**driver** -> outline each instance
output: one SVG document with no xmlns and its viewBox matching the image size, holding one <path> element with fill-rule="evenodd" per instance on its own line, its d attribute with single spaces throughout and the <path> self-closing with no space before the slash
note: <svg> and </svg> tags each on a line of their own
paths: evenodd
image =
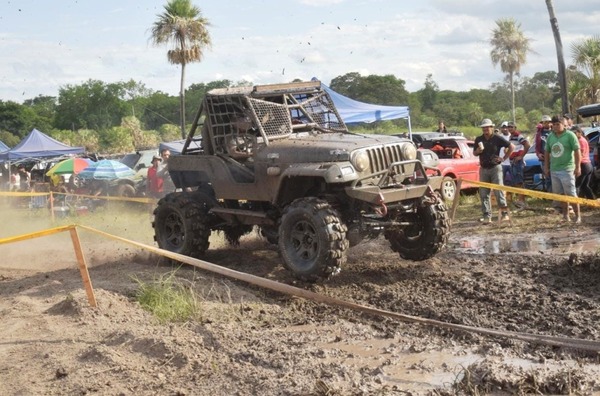
<svg viewBox="0 0 600 396">
<path fill-rule="evenodd" d="M 236 121 L 232 122 L 233 130 L 233 134 L 228 137 L 227 146 L 227 150 L 232 158 L 246 158 L 251 156 L 254 137 L 250 132 L 254 130 L 251 122 L 248 116 L 243 115 L 238 117 Z"/>
</svg>

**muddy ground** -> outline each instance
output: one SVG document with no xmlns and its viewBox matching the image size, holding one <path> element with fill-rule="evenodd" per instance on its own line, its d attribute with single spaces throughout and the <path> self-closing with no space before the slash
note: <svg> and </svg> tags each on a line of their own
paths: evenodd
<svg viewBox="0 0 600 396">
<path fill-rule="evenodd" d="M 177 269 L 152 254 L 81 231 L 82 240 L 99 308 L 89 307 L 68 235 L 56 235 L 0 246 L 0 393 L 6 395 L 424 395 L 483 394 L 600 394 L 599 352 L 564 346 L 550 346 L 516 340 L 509 336 L 492 336 L 375 316 L 295 298 L 185 266 Z M 600 210 L 583 211 L 583 225 L 567 225 L 540 204 L 535 211 L 513 213 L 513 224 L 479 225 L 479 207 L 461 204 L 447 249 L 433 258 L 422 262 L 403 261 L 390 251 L 384 239 L 376 239 L 351 249 L 346 267 L 329 283 L 314 285 L 298 283 L 282 268 L 277 252 L 254 233 L 243 238 L 240 247 L 229 247 L 214 235 L 206 260 L 231 268 L 356 303 L 412 316 L 481 328 L 600 341 L 600 258 L 596 251 Z M 134 300 L 140 283 L 149 283 L 172 273 L 177 281 L 195 290 L 201 309 L 197 321 L 162 324 Z M 109 207 L 104 214 L 59 220 L 58 225 L 78 221 L 147 244 L 152 240 L 147 211 L 117 212 Z M 37 215 L 11 210 L 0 214 L 3 226 L 0 238 L 55 226 Z M 477 249 L 471 249 L 473 240 L 480 241 Z M 526 241 L 546 241 L 533 246 Z"/>
</svg>

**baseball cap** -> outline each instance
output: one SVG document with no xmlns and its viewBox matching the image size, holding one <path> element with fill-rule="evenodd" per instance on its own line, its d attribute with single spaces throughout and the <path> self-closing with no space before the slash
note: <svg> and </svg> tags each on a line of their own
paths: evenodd
<svg viewBox="0 0 600 396">
<path fill-rule="evenodd" d="M 486 118 L 482 120 L 480 127 L 485 127 L 494 126 L 494 124 L 491 120 Z"/>
<path fill-rule="evenodd" d="M 500 126 L 501 128 L 506 127 L 509 125 L 508 121 L 503 121 Z"/>
<path fill-rule="evenodd" d="M 547 115 L 543 115 L 541 118 L 541 122 L 550 122 L 552 121 L 551 117 Z"/>
</svg>

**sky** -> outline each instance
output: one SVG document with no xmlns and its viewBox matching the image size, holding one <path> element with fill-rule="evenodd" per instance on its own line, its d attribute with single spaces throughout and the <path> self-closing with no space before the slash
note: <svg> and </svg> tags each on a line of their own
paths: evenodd
<svg viewBox="0 0 600 396">
<path fill-rule="evenodd" d="M 212 47 L 206 50 L 202 62 L 186 66 L 186 86 L 223 79 L 264 84 L 288 82 L 296 78 L 308 80 L 315 76 L 328 85 L 336 77 L 353 71 L 365 75 L 393 75 L 405 81 L 407 90 L 413 92 L 422 88 L 429 73 L 441 90 L 466 91 L 473 88 L 486 88 L 504 79 L 503 73 L 491 64 L 489 40 L 496 21 L 501 18 L 514 18 L 530 41 L 534 53 L 529 55 L 520 75 L 532 77 L 535 72 L 557 70 L 556 48 L 545 0 L 410 0 L 193 0 L 209 23 Z M 154 47 L 149 38 L 152 25 L 164 8 L 167 0 L 0 0 L 0 100 L 22 102 L 40 95 L 58 96 L 60 87 L 79 85 L 91 79 L 108 83 L 133 80 L 143 83 L 149 89 L 175 95 L 179 92 L 180 66 L 168 64 L 166 54 L 168 47 Z M 554 8 L 560 30 L 566 65 L 571 64 L 571 43 L 597 35 L 600 18 L 600 0 L 553 0 Z"/>
</svg>

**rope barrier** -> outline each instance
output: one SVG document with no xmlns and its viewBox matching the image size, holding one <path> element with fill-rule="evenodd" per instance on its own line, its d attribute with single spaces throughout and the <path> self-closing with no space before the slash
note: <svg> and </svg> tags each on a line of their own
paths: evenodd
<svg viewBox="0 0 600 396">
<path fill-rule="evenodd" d="M 496 190 L 500 190 L 517 194 L 521 194 L 543 199 L 566 202 L 570 203 L 586 205 L 587 206 L 600 207 L 600 201 L 575 197 L 552 193 L 538 191 L 529 189 L 519 188 L 508 186 L 476 181 L 468 180 L 468 183 L 477 186 Z M 466 180 L 458 178 L 466 183 Z"/>
<path fill-rule="evenodd" d="M 77 198 L 98 199 L 113 201 L 132 202 L 151 204 L 156 204 L 158 200 L 153 198 L 135 197 L 100 196 L 57 192 L 4 192 L 0 191 L 0 196 L 17 197 L 49 196 L 58 195 L 68 196 L 77 199 Z"/>
<path fill-rule="evenodd" d="M 455 324 L 398 313 L 362 305 L 328 296 L 253 275 L 237 271 L 202 260 L 189 257 L 114 235 L 94 228 L 82 225 L 71 225 L 9 238 L 0 239 L 0 244 L 18 241 L 68 230 L 72 232 L 78 228 L 101 235 L 107 238 L 122 242 L 168 258 L 176 260 L 195 267 L 254 285 L 292 296 L 302 298 L 316 302 L 353 310 L 372 315 L 387 317 L 396 320 L 485 335 L 509 338 L 539 344 L 600 352 L 600 341 L 554 336 L 497 330 L 465 325 Z M 89 286 L 91 291 L 91 281 L 88 281 Z M 82 252 L 77 256 L 83 258 Z"/>
</svg>

